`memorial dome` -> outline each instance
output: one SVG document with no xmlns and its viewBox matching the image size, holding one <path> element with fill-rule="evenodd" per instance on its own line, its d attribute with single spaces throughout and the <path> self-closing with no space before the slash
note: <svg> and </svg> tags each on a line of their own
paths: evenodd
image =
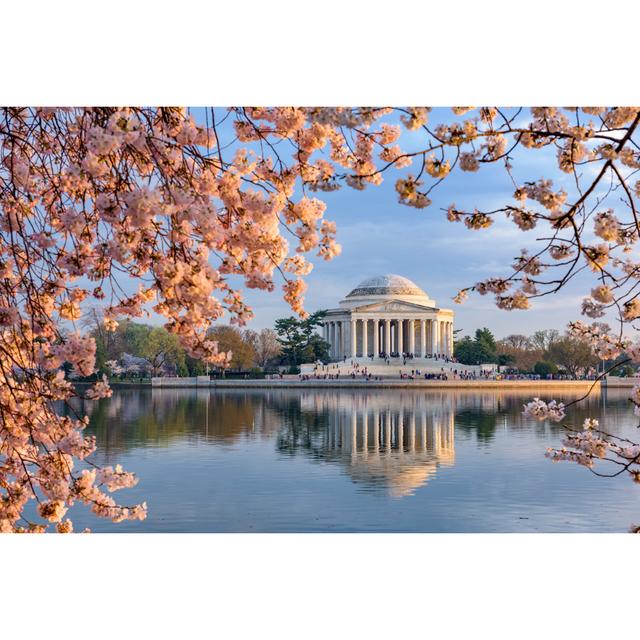
<svg viewBox="0 0 640 640">
<path fill-rule="evenodd" d="M 364 280 L 346 296 L 347 298 L 354 297 L 386 295 L 413 295 L 427 298 L 427 295 L 420 287 L 410 280 L 402 276 L 394 274 L 387 274 L 372 277 Z"/>
</svg>

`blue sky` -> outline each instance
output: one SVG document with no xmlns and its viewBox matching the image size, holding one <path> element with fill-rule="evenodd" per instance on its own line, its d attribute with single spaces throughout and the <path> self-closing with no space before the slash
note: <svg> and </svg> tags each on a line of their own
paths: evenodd
<svg viewBox="0 0 640 640">
<path fill-rule="evenodd" d="M 501 311 L 494 306 L 492 296 L 482 297 L 474 294 L 461 306 L 451 300 L 458 290 L 487 277 L 508 274 L 511 262 L 523 247 L 533 247 L 535 238 L 545 232 L 539 228 L 523 233 L 509 220 L 499 217 L 489 230 L 470 231 L 463 224 L 447 222 L 444 210 L 453 202 L 460 207 L 487 210 L 512 202 L 513 186 L 502 166 L 482 166 L 478 173 L 465 173 L 455 170 L 431 195 L 433 204 L 423 211 L 398 204 L 394 187 L 396 178 L 403 173 L 411 172 L 412 168 L 388 172 L 382 185 L 368 187 L 362 192 L 345 187 L 335 192 L 318 194 L 327 204 L 326 218 L 337 221 L 339 242 L 343 248 L 342 254 L 331 261 L 316 260 L 313 272 L 306 278 L 309 286 L 305 305 L 308 311 L 337 306 L 338 301 L 362 280 L 373 275 L 395 273 L 408 277 L 422 287 L 442 307 L 455 309 L 457 327 L 470 334 L 478 327 L 487 326 L 499 337 L 514 333 L 529 334 L 538 329 L 564 329 L 568 321 L 580 318 L 580 302 L 593 286 L 589 274 L 577 278 L 558 294 L 535 300 L 530 311 Z M 514 174 L 519 184 L 541 178 L 555 178 L 571 195 L 573 190 L 568 178 L 557 169 L 554 149 L 517 152 L 514 156 Z M 254 309 L 256 318 L 247 326 L 256 329 L 273 326 L 274 319 L 292 314 L 276 289 L 273 293 L 245 290 L 245 298 Z M 404 150 L 418 149 L 422 136 L 404 133 L 399 142 Z M 455 119 L 450 109 L 435 109 L 430 115 L 430 123 Z"/>
</svg>

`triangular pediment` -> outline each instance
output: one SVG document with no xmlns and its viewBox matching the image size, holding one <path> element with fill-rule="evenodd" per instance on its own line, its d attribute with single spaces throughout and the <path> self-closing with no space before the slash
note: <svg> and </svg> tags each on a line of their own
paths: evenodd
<svg viewBox="0 0 640 640">
<path fill-rule="evenodd" d="M 393 300 L 389 301 L 383 301 L 357 307 L 350 310 L 353 312 L 362 312 L 366 313 L 373 312 L 384 313 L 388 312 L 392 313 L 399 312 L 416 312 L 437 311 L 437 308 L 398 300 Z"/>
</svg>

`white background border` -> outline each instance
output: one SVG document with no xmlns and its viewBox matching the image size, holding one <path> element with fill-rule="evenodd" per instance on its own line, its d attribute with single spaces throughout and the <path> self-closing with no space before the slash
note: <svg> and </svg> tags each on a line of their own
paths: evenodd
<svg viewBox="0 0 640 640">
<path fill-rule="evenodd" d="M 139 535 L 7 536 L 0 537 L 2 634 L 6 638 L 145 638 L 403 638 L 425 636 L 440 638 L 584 638 L 617 636 L 636 625 L 637 595 L 637 537 L 626 535 Z M 602 3 L 539 0 L 527 3 L 458 0 L 433 6 L 423 2 L 341 0 L 219 3 L 118 0 L 95 4 L 84 1 L 12 3 L 1 12 L 3 56 L 0 102 L 13 105 L 156 104 L 433 104 L 638 104 L 636 39 L 626 25 L 638 25 L 634 4 L 615 0 Z"/>
</svg>

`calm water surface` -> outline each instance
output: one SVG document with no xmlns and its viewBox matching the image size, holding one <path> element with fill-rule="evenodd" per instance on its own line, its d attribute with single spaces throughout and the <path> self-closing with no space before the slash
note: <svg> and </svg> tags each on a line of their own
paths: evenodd
<svg viewBox="0 0 640 640">
<path fill-rule="evenodd" d="M 547 532 L 626 531 L 631 523 L 640 520 L 640 488 L 626 477 L 605 480 L 574 464 L 551 462 L 543 456 L 547 447 L 560 444 L 562 428 L 522 418 L 522 405 L 533 394 L 517 392 L 393 390 L 239 390 L 217 391 L 189 389 L 115 390 L 112 398 L 84 406 L 92 418 L 88 431 L 97 435 L 99 464 L 121 464 L 141 477 L 138 486 L 115 494 L 123 504 L 147 500 L 149 515 L 145 522 L 113 524 L 94 517 L 83 507 L 71 510 L 76 529 L 88 526 L 94 531 L 117 532 Z M 586 415 L 598 417 L 605 428 L 618 434 L 640 439 L 624 390 L 593 396 L 569 414 L 569 421 L 579 425 Z M 558 395 L 564 401 L 577 397 L 566 392 Z"/>
</svg>

